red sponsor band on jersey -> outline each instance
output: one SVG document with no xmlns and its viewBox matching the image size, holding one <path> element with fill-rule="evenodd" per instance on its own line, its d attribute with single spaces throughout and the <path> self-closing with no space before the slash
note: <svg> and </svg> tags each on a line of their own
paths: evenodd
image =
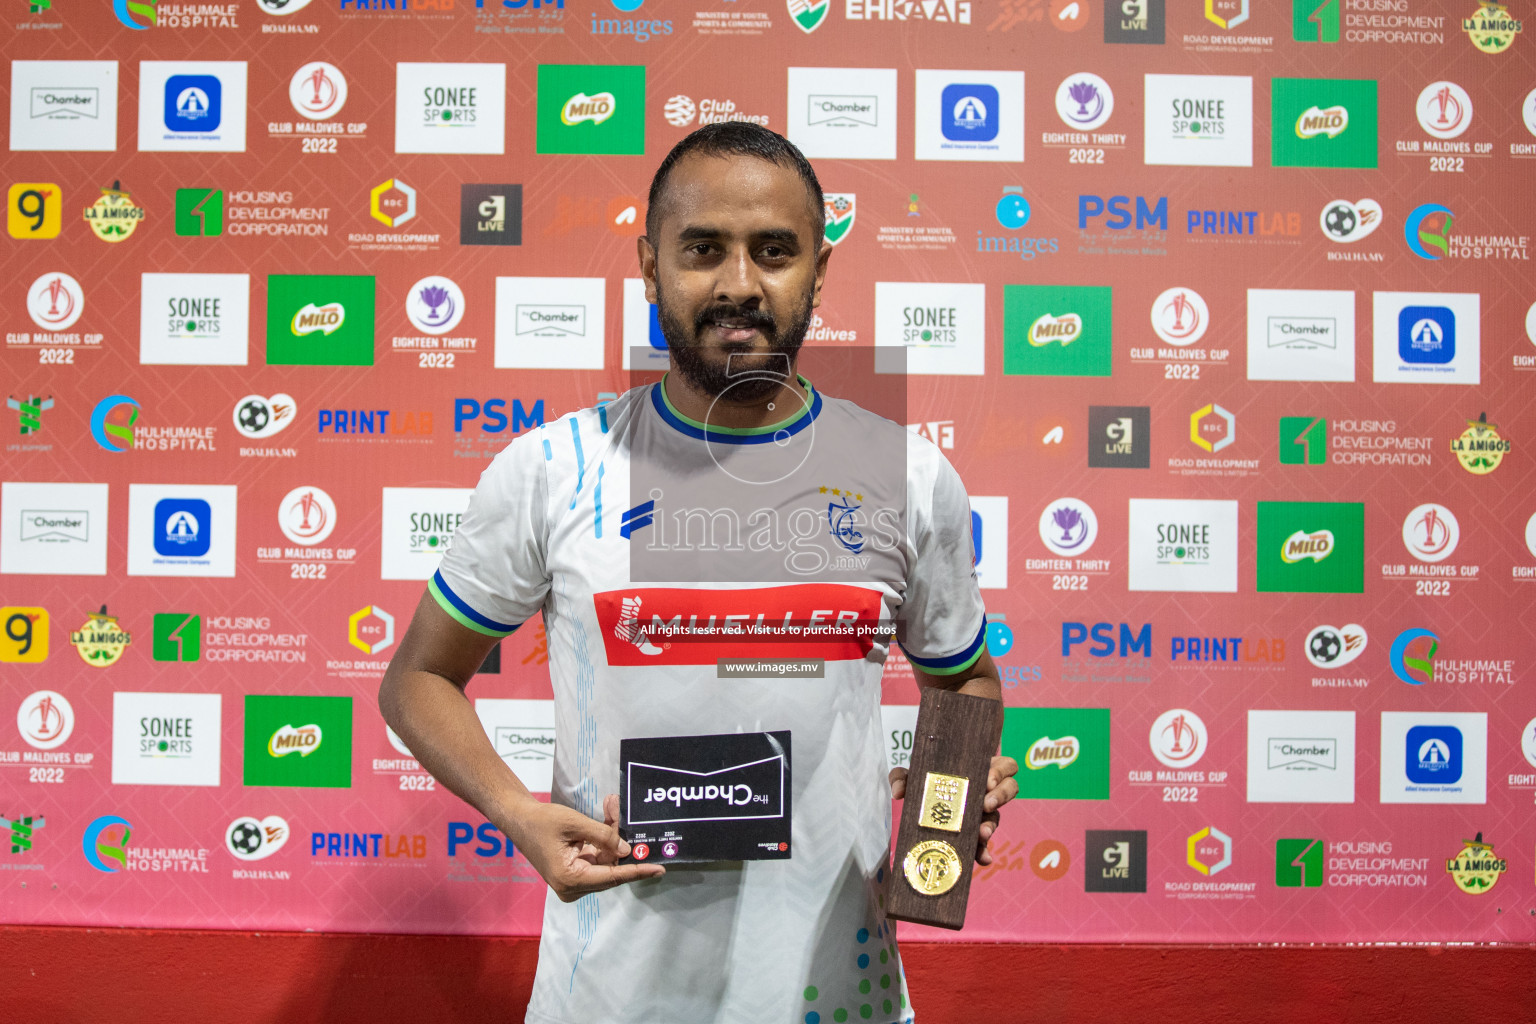
<svg viewBox="0 0 1536 1024">
<path fill-rule="evenodd" d="M 851 585 L 816 583 L 733 590 L 635 587 L 594 594 L 594 605 L 610 666 L 669 665 L 712 665 L 722 658 L 756 655 L 779 658 L 819 658 L 829 660 L 863 660 L 875 643 L 867 627 L 881 620 L 882 602 L 880 591 Z"/>
</svg>

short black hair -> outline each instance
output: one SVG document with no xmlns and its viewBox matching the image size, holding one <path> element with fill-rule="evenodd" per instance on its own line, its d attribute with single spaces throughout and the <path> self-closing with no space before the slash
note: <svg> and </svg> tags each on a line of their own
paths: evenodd
<svg viewBox="0 0 1536 1024">
<path fill-rule="evenodd" d="M 747 155 L 796 171 L 807 189 L 815 232 L 815 249 L 819 250 L 824 236 L 825 220 L 823 192 L 813 168 L 798 147 L 782 136 L 759 124 L 743 121 L 725 121 L 701 126 L 676 144 L 662 161 L 653 178 L 648 196 L 645 228 L 648 236 L 655 240 L 658 214 L 672 170 L 680 159 L 694 153 L 710 156 Z"/>
</svg>

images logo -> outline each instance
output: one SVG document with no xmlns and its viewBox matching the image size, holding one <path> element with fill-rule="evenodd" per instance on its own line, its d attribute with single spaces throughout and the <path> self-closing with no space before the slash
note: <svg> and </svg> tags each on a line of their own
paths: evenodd
<svg viewBox="0 0 1536 1024">
<path fill-rule="evenodd" d="M 1373 199 L 1362 199 L 1357 202 L 1334 200 L 1325 205 L 1320 216 L 1320 224 L 1326 236 L 1332 241 L 1346 243 L 1358 241 L 1372 234 L 1382 222 L 1382 207 Z"/>
<path fill-rule="evenodd" d="M 62 331 L 73 325 L 83 312 L 84 302 L 83 291 L 77 281 L 70 275 L 58 272 L 45 274 L 34 281 L 28 292 L 27 305 L 29 314 L 36 325 L 46 331 Z"/>
<path fill-rule="evenodd" d="M 1094 708 L 1009 708 L 1005 710 L 1001 750 L 1029 769 L 1019 780 L 1020 792 L 1033 799 L 1109 800 L 1110 734 L 1110 710 Z"/>
<path fill-rule="evenodd" d="M 83 218 L 96 236 L 102 240 L 111 243 L 121 242 L 131 236 L 146 214 L 144 209 L 133 202 L 131 195 L 120 188 L 120 182 L 114 181 L 112 188 L 102 188 L 100 197 L 84 210 Z"/>
<path fill-rule="evenodd" d="M 1275 882 L 1277 887 L 1319 887 L 1323 886 L 1325 851 L 1325 845 L 1321 839 L 1277 839 L 1276 844 L 1275 871 Z"/>
<path fill-rule="evenodd" d="M 152 656 L 154 661 L 175 662 L 197 662 L 201 660 L 202 625 L 200 614 L 156 613 L 153 618 Z"/>
<path fill-rule="evenodd" d="M 219 189 L 195 188 L 178 188 L 175 193 L 174 224 L 175 234 L 179 236 L 206 237 L 222 236 L 224 229 L 224 192 Z"/>
<path fill-rule="evenodd" d="M 1473 841 L 1463 840 L 1463 848 L 1456 856 L 1447 860 L 1446 869 L 1459 890 L 1466 894 L 1481 895 L 1491 890 L 1508 867 L 1507 860 L 1495 857 L 1493 844 L 1483 842 L 1483 834 L 1479 831 Z"/>
<path fill-rule="evenodd" d="M 1427 203 L 1416 207 L 1405 220 L 1404 235 L 1408 247 L 1416 256 L 1426 260 L 1437 260 L 1449 255 L 1449 242 L 1454 216 L 1449 208 L 1437 203 Z"/>
<path fill-rule="evenodd" d="M 808 34 L 820 27 L 829 12 L 831 0 L 786 0 L 787 10 L 796 26 Z"/>
<path fill-rule="evenodd" d="M 1431 631 L 1421 628 L 1411 628 L 1401 632 L 1394 641 L 1389 653 L 1389 663 L 1395 675 L 1402 681 L 1411 685 L 1421 685 L 1434 679 L 1434 659 L 1438 650 L 1438 636 Z M 1423 657 L 1408 657 L 1409 646 L 1419 639 L 1427 639 L 1427 651 Z M 1411 672 L 1421 673 L 1423 678 L 1416 678 Z"/>
<path fill-rule="evenodd" d="M 259 439 L 271 436 L 279 432 L 295 419 L 296 405 L 292 397 L 283 392 L 269 397 L 258 395 L 249 395 L 237 401 L 233 415 L 233 422 L 239 432 L 247 438 Z"/>
<path fill-rule="evenodd" d="M 47 750 L 54 749 L 66 742 L 72 733 L 75 723 L 75 716 L 70 702 L 61 694 L 51 690 L 39 690 L 24 698 L 18 709 L 16 721 L 19 733 L 28 745 L 36 749 Z"/>
<path fill-rule="evenodd" d="M 835 246 L 846 237 L 853 227 L 856 217 L 856 195 L 852 193 L 824 193 L 825 239 L 828 243 Z"/>
<path fill-rule="evenodd" d="M 1154 300 L 1151 311 L 1151 324 L 1157 336 L 1167 344 L 1178 346 L 1192 345 L 1204 336 L 1209 324 L 1209 311 L 1202 297 L 1191 289 L 1183 288 L 1172 288 L 1165 291 Z"/>
<path fill-rule="evenodd" d="M 1316 667 L 1324 669 L 1339 668 L 1356 660 L 1365 650 L 1368 640 L 1365 629 L 1357 624 L 1349 624 L 1340 628 L 1324 625 L 1317 626 L 1308 635 L 1305 649 L 1308 660 Z"/>
<path fill-rule="evenodd" d="M 398 227 L 412 220 L 416 215 L 416 190 L 401 179 L 393 178 L 382 182 L 370 189 L 370 216 L 389 227 Z M 392 191 L 399 196 L 391 196 Z"/>
<path fill-rule="evenodd" d="M 374 277 L 358 275 L 273 275 L 268 276 L 267 347 L 267 365 L 374 365 Z"/>
<path fill-rule="evenodd" d="M 1230 836 L 1211 825 L 1188 837 L 1186 862 L 1190 867 L 1204 875 L 1215 875 L 1231 866 L 1233 841 Z"/>
<path fill-rule="evenodd" d="M 1039 530 L 1041 540 L 1049 550 L 1062 557 L 1071 557 L 1086 554 L 1096 539 L 1098 529 L 1097 518 L 1092 508 L 1087 503 L 1074 498 L 1061 498 L 1047 506 L 1040 517 Z"/>
<path fill-rule="evenodd" d="M 47 659 L 49 647 L 49 617 L 45 608 L 9 606 L 0 608 L 0 662 L 11 663 L 40 663 Z"/>
<path fill-rule="evenodd" d="M 536 153 L 543 154 L 643 154 L 645 149 L 646 69 L 643 65 L 539 65 L 537 75 Z"/>
<path fill-rule="evenodd" d="M 1022 188 L 1018 186 L 1004 186 L 1003 195 L 994 208 L 994 215 L 998 223 L 1007 230 L 1018 230 L 1027 224 L 1031 215 L 1031 207 L 1022 194 Z"/>
<path fill-rule="evenodd" d="M 290 79 L 288 94 L 292 105 L 296 112 L 309 120 L 328 120 L 340 112 L 347 100 L 348 88 L 346 78 L 336 66 L 324 61 L 312 61 L 301 66 Z"/>
<path fill-rule="evenodd" d="M 1426 503 L 1416 507 L 1405 518 L 1402 528 L 1403 541 L 1410 554 L 1420 561 L 1433 563 L 1443 561 L 1454 552 L 1459 541 L 1459 525 L 1453 513 L 1444 506 L 1434 503 Z"/>
<path fill-rule="evenodd" d="M 108 615 L 104 604 L 99 612 L 89 613 L 87 620 L 78 631 L 71 633 L 70 640 L 83 660 L 93 667 L 104 668 L 116 663 L 131 642 L 131 636 L 119 626 L 117 617 Z"/>
<path fill-rule="evenodd" d="M 1113 113 L 1114 105 L 1113 91 L 1105 80 L 1094 74 L 1084 72 L 1068 76 L 1059 86 L 1055 98 L 1056 109 L 1059 117 L 1068 127 L 1080 131 L 1093 131 L 1103 126 Z"/>
<path fill-rule="evenodd" d="M 351 697 L 247 695 L 245 699 L 244 750 L 244 784 L 248 786 L 277 786 L 327 788 L 349 788 L 351 783 L 352 705 Z"/>
<path fill-rule="evenodd" d="M 424 333 L 432 335 L 443 335 L 454 329 L 463 318 L 466 304 L 463 292 L 455 282 L 443 276 L 430 276 L 417 281 L 408 292 L 406 303 L 407 316 L 415 327 Z"/>
<path fill-rule="evenodd" d="M 1257 507 L 1257 591 L 1262 592 L 1363 593 L 1364 569 L 1364 505 L 1356 503 L 1260 502 Z"/>
<path fill-rule="evenodd" d="M 1109 377 L 1112 372 L 1112 288 L 1104 287 L 1025 285 L 1004 285 L 1004 374 L 1016 375 Z"/>
<path fill-rule="evenodd" d="M 51 239 L 58 236 L 62 227 L 62 196 L 58 185 L 51 183 L 17 183 L 10 186 L 8 194 L 7 223 L 9 236 L 21 239 Z"/>
<path fill-rule="evenodd" d="M 1476 475 L 1485 475 L 1497 469 L 1503 459 L 1512 449 L 1511 441 L 1501 438 L 1496 424 L 1487 422 L 1486 413 L 1481 413 L 1477 421 L 1467 421 L 1467 429 L 1451 441 L 1451 449 L 1464 469 Z"/>
<path fill-rule="evenodd" d="M 82 838 L 82 851 L 88 863 L 97 870 L 106 873 L 114 873 L 127 867 L 127 850 L 132 836 L 131 825 L 127 819 L 114 815 L 104 815 L 93 820 L 86 828 Z"/>
<path fill-rule="evenodd" d="M 288 823 L 280 816 L 272 815 L 265 818 L 241 817 L 234 820 L 226 829 L 225 838 L 226 847 L 231 854 L 241 861 L 262 860 L 274 854 L 284 846 L 291 833 Z"/>
</svg>

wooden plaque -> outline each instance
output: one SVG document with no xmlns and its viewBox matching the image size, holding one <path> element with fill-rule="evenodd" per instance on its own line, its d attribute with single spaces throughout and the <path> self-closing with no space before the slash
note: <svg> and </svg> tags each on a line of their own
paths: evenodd
<svg viewBox="0 0 1536 1024">
<path fill-rule="evenodd" d="M 926 686 L 922 692 L 887 899 L 887 914 L 891 918 L 953 929 L 963 927 L 991 759 L 998 747 L 1002 716 L 999 701 Z"/>
</svg>

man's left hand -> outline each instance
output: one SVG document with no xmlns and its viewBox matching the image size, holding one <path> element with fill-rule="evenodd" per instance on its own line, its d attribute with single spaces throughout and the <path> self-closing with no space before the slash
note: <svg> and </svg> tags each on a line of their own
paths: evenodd
<svg viewBox="0 0 1536 1024">
<path fill-rule="evenodd" d="M 987 865 L 993 861 L 988 847 L 990 838 L 995 834 L 1000 822 L 1000 808 L 1018 795 L 1018 786 L 1015 776 L 1019 767 L 1015 759 L 996 754 L 992 759 L 988 774 L 987 791 L 983 804 L 983 814 L 978 836 L 976 859 L 978 864 Z M 908 771 L 905 767 L 892 768 L 889 776 L 893 799 L 903 799 Z"/>
</svg>

